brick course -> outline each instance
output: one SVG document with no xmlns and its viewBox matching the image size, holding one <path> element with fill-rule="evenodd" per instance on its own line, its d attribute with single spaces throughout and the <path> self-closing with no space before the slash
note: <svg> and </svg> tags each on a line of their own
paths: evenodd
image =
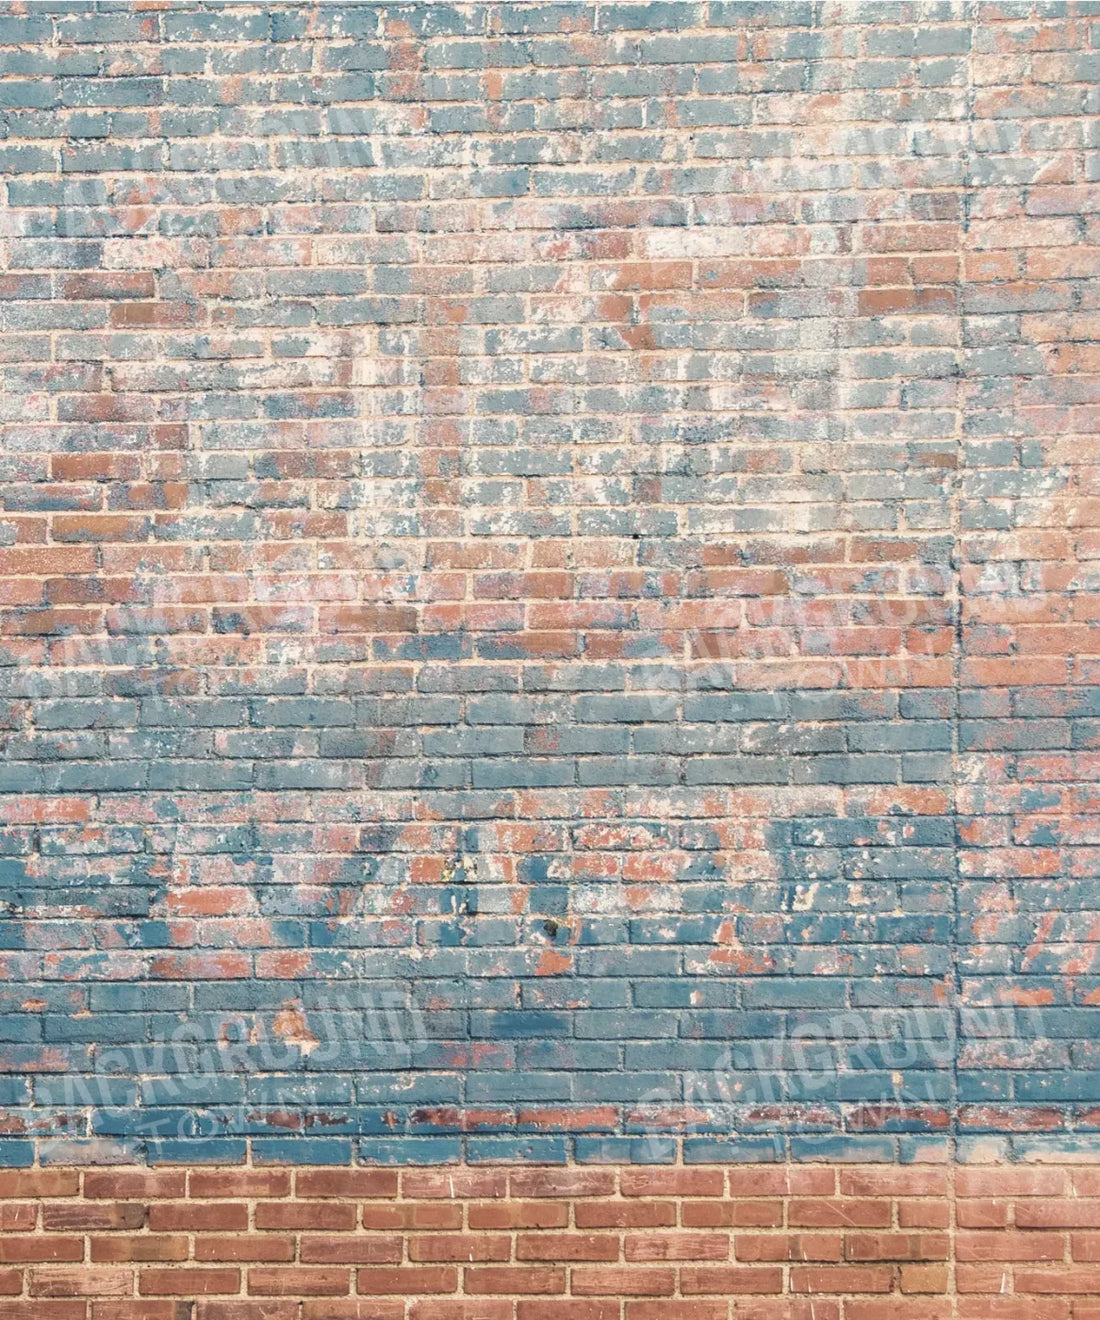
<svg viewBox="0 0 1100 1320">
<path fill-rule="evenodd" d="M 629 1320 L 670 1315 L 767 1318 L 1006 1317 L 1076 1320 L 1093 1314 L 1100 1301 L 1096 1199 L 1098 1170 L 1078 1166 L 1008 1167 L 807 1165 L 772 1169 L 743 1166 L 663 1169 L 655 1185 L 634 1168 L 606 1168 L 565 1192 L 559 1170 L 501 1168 L 433 1173 L 385 1171 L 355 1194 L 329 1170 L 179 1169 L 152 1185 L 143 1171 L 19 1170 L 0 1173 L 0 1214 L 19 1227 L 0 1238 L 0 1317 L 11 1320 L 502 1320 L 564 1316 L 587 1320 Z M 332 1209 L 347 1213 L 338 1225 L 324 1217 Z M 701 1211 L 717 1227 L 697 1228 Z"/>
</svg>

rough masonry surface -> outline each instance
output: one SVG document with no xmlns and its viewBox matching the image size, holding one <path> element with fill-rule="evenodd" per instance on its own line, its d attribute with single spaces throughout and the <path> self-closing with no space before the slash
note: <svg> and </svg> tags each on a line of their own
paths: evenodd
<svg viewBox="0 0 1100 1320">
<path fill-rule="evenodd" d="M 586 1164 L 1070 1159 L 1099 1153 L 1100 604 L 1100 306 L 1100 7 L 1087 3 L 580 3 L 229 5 L 7 3 L 0 12 L 0 904 L 0 1163 Z"/>
</svg>

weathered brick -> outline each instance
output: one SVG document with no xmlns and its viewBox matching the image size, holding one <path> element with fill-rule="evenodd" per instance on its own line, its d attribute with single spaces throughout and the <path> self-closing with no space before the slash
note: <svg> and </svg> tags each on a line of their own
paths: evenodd
<svg viewBox="0 0 1100 1320">
<path fill-rule="evenodd" d="M 1096 1047 L 1097 526 L 1098 22 L 1085 8 L 823 8 L 687 2 L 208 7 L 183 1 L 166 9 L 88 5 L 0 12 L 6 262 L 0 282 L 0 859 L 3 1250 L 32 1253 L 1 1314 L 64 1314 L 83 1260 L 107 1320 L 127 1310 L 239 1320 L 257 1307 L 194 1262 L 227 1250 L 275 1317 L 296 1291 L 334 1288 L 331 1315 L 360 1314 L 351 1267 L 388 1317 L 409 1283 L 419 1318 L 510 1309 L 505 1275 L 571 1290 L 564 1313 L 603 1318 L 605 1298 L 639 1287 L 620 1320 L 641 1320 L 693 1279 L 763 1280 L 791 1246 L 789 1317 L 813 1292 L 863 1288 L 843 1309 L 870 1318 L 886 1264 L 896 1309 L 919 1320 L 945 1315 L 944 1233 L 961 1298 L 989 1296 L 989 1313 L 1069 1320 L 1049 1280 L 1067 1243 L 1066 1294 L 1087 1300 L 1099 1182 L 1067 1159 L 1091 1156 L 1100 1084 Z"/>
</svg>

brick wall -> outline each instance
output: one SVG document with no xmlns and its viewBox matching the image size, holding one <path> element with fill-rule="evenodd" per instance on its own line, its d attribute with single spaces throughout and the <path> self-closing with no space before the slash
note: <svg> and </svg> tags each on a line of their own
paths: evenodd
<svg viewBox="0 0 1100 1320">
<path fill-rule="evenodd" d="M 1095 1316 L 1100 1299 L 1100 1180 L 1096 1167 L 912 1169 L 810 1165 L 791 1169 L 745 1167 L 466 1170 L 300 1169 L 85 1170 L 25 1170 L 0 1173 L 0 1221 L 13 1230 L 0 1243 L 0 1315 L 6 1320 L 549 1320 L 779 1320 L 940 1320 L 1067 1320 Z"/>
<path fill-rule="evenodd" d="M 3 5 L 0 33 L 0 1165 L 34 1171 L 109 1166 L 762 1166 L 760 1187 L 819 1177 L 828 1199 L 852 1161 L 906 1166 L 917 1183 L 985 1169 L 1010 1202 L 1016 1167 L 1100 1156 L 1099 615 L 1100 15 L 1091 4 L 630 2 L 212 5 L 136 3 Z M 791 1219 L 798 1196 L 773 1224 L 708 1223 L 726 1265 L 798 1292 L 801 1267 L 741 1258 L 814 1228 L 814 1293 L 871 1278 L 1008 1294 L 977 1309 L 1010 1320 L 1015 1292 L 1091 1289 L 1089 1224 L 992 1219 L 987 1257 L 979 1223 L 916 1224 L 948 1256 L 874 1258 L 876 1234 L 906 1234 L 903 1220 L 829 1229 Z M 288 1231 L 268 1238 L 291 1262 L 192 1263 L 232 1283 L 283 1268 L 329 1269 Z M 71 1237 L 43 1288 L 75 1289 L 85 1248 L 42 1204 L 38 1237 Z M 597 1235 L 628 1283 L 633 1223 Z M 652 1266 L 686 1297 L 707 1264 Z M 654 1230 L 694 1232 L 685 1203 L 655 1210 Z M 431 1265 L 467 1286 L 489 1263 Z M 507 1281 L 532 1267 L 507 1232 Z M 540 1267 L 557 1282 L 589 1267 L 558 1260 Z M 1050 1172 L 1053 1200 L 1080 1174 Z M 561 1231 L 585 1232 L 563 1198 Z"/>
</svg>

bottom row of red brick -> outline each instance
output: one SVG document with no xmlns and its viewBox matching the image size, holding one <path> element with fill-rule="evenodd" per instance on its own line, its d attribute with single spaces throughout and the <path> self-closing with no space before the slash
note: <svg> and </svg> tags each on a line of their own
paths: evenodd
<svg viewBox="0 0 1100 1320">
<path fill-rule="evenodd" d="M 1100 1163 L 1069 1166 L 877 1166 L 350 1169 L 305 1168 L 87 1169 L 48 1168 L 0 1171 L 0 1320 L 887 1320 L 1100 1320 Z"/>
</svg>

